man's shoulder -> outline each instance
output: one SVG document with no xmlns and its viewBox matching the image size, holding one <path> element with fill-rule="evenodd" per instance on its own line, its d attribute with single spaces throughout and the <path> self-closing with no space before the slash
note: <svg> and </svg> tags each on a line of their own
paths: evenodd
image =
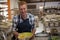
<svg viewBox="0 0 60 40">
<path fill-rule="evenodd" d="M 18 18 L 18 15 L 14 15 L 16 16 L 13 16 L 13 20 L 14 19 Z"/>
<path fill-rule="evenodd" d="M 33 14 L 29 13 L 28 12 L 29 18 L 32 22 L 33 20 L 34 22 L 35 18 Z"/>
<path fill-rule="evenodd" d="M 30 19 L 31 18 L 33 17 L 34 19 L 34 15 L 30 13 L 28 13 Z"/>
</svg>

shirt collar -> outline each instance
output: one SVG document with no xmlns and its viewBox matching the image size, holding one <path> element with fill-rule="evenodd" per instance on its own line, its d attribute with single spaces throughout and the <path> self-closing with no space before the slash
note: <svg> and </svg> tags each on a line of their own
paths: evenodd
<svg viewBox="0 0 60 40">
<path fill-rule="evenodd" d="M 27 14 L 27 19 L 29 19 L 29 13 L 25 13 Z M 21 16 L 20 17 L 21 19 Z"/>
</svg>

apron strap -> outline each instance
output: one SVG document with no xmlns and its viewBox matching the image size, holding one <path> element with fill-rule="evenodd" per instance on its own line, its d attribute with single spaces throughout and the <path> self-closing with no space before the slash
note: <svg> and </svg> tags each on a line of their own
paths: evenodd
<svg viewBox="0 0 60 40">
<path fill-rule="evenodd" d="M 18 15 L 18 22 L 20 22 L 20 15 Z"/>
</svg>

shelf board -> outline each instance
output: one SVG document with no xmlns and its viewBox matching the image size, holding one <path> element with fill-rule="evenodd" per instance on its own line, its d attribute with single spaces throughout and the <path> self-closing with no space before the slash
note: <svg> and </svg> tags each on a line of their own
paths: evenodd
<svg viewBox="0 0 60 40">
<path fill-rule="evenodd" d="M 6 2 L 0 2 L 0 4 L 8 5 L 8 3 Z"/>
</svg>

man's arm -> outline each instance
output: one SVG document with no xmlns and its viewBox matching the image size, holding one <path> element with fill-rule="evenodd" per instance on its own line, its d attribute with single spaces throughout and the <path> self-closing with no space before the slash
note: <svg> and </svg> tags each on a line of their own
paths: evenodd
<svg viewBox="0 0 60 40">
<path fill-rule="evenodd" d="M 17 27 L 16 20 L 18 19 L 14 18 L 13 17 L 12 23 L 13 21 L 13 26 L 12 24 L 13 30 L 13 34 L 16 38 L 18 36 L 18 32 L 16 32 L 16 25 Z"/>
<path fill-rule="evenodd" d="M 29 38 L 31 39 L 34 39 L 36 30 L 37 29 L 33 26 L 31 31 L 33 35 Z"/>
<path fill-rule="evenodd" d="M 35 36 L 36 29 L 35 24 L 35 19 L 33 15 L 32 20 L 32 30 L 31 31 L 33 35 L 32 38 Z"/>
<path fill-rule="evenodd" d="M 33 35 L 34 35 L 36 31 L 35 24 L 33 24 L 32 29 L 31 31 Z"/>
</svg>

